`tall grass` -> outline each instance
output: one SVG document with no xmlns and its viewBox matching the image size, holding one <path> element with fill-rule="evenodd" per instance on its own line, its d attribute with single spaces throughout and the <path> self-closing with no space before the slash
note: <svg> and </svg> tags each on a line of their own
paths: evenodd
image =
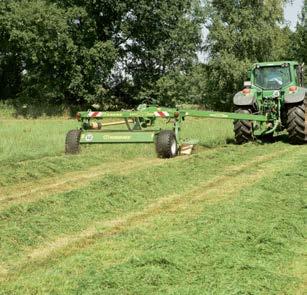
<svg viewBox="0 0 307 295">
<path fill-rule="evenodd" d="M 38 119 L 36 120 L 0 120 L 0 163 L 5 163 L 13 161 L 19 161 L 39 158 L 49 156 L 58 156 L 64 154 L 65 135 L 70 129 L 74 129 L 78 127 L 78 123 L 74 120 L 56 119 Z M 232 125 L 231 121 L 219 120 L 193 119 L 189 119 L 183 124 L 182 133 L 182 138 L 193 138 L 200 139 L 201 144 L 212 146 L 226 143 L 227 138 L 233 137 L 232 132 Z M 93 154 L 98 153 L 112 153 L 113 150 L 118 151 L 113 145 L 104 145 L 97 149 L 93 148 Z M 138 150 L 135 154 L 133 151 L 136 145 L 121 145 L 121 149 L 127 151 L 127 153 L 134 155 L 139 154 Z M 171 124 L 167 125 L 162 122 L 160 125 L 163 128 L 171 128 Z M 82 153 L 88 153 L 86 147 Z"/>
<path fill-rule="evenodd" d="M 76 127 L 76 122 L 69 120 L 58 120 L 54 119 L 44 120 L 0 120 L 0 136 L 2 139 L 0 145 L 0 163 L 6 163 L 39 158 L 45 156 L 53 156 L 62 154 L 65 140 L 65 133 L 70 129 Z"/>
<path fill-rule="evenodd" d="M 199 140 L 199 144 L 206 147 L 213 147 L 225 144 L 232 141 L 233 143 L 234 139 L 233 128 L 233 124 L 231 120 L 210 119 L 196 118 L 187 118 L 184 122 L 182 126 L 182 138 L 193 139 Z"/>
<path fill-rule="evenodd" d="M 78 121 L 72 120 L 55 118 L 53 119 L 47 119 L 27 120 L 23 119 L 17 120 L 0 120 L 0 163 L 3 167 L 3 171 L 0 176 L 0 185 L 5 185 L 38 178 L 86 168 L 91 166 L 137 158 L 154 158 L 156 157 L 154 144 L 103 144 L 82 146 L 82 151 L 80 155 L 76 156 L 66 156 L 64 153 L 65 135 L 69 130 L 78 128 Z M 183 125 L 182 132 L 182 138 L 193 139 L 200 139 L 200 144 L 211 147 L 221 145 L 226 143 L 228 138 L 232 138 L 232 123 L 229 121 L 188 119 Z M 172 128 L 172 124 L 165 124 L 165 121 L 161 120 L 158 125 L 162 128 Z"/>
</svg>

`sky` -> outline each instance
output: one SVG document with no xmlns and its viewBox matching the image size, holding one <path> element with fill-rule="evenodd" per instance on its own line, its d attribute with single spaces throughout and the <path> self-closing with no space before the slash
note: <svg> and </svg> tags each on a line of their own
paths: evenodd
<svg viewBox="0 0 307 295">
<path fill-rule="evenodd" d="M 288 22 L 289 20 L 289 24 L 292 30 L 294 30 L 297 22 L 298 20 L 298 16 L 302 9 L 304 0 L 293 0 L 293 4 L 287 4 L 285 8 L 285 17 Z"/>
</svg>

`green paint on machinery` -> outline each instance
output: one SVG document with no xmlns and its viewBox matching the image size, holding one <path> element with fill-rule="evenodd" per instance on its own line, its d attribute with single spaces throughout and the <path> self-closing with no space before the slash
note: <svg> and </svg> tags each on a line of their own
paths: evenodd
<svg viewBox="0 0 307 295">
<path fill-rule="evenodd" d="M 187 116 L 197 117 L 226 119 L 239 120 L 252 120 L 267 121 L 267 116 L 235 113 L 226 113 L 175 109 L 161 108 L 154 106 L 140 105 L 136 111 L 104 112 L 94 112 L 90 110 L 86 112 L 78 112 L 77 117 L 81 125 L 81 129 L 69 131 L 66 138 L 66 153 L 74 154 L 79 152 L 81 144 L 116 143 L 155 143 L 158 156 L 164 158 L 170 158 L 176 156 L 183 142 L 180 137 L 181 124 Z M 158 117 L 166 120 L 171 123 L 171 129 L 167 130 L 162 130 L 154 125 Z M 103 123 L 105 118 L 111 118 L 122 119 L 122 121 Z M 118 125 L 124 125 L 127 129 L 111 129 L 109 128 Z"/>
<path fill-rule="evenodd" d="M 80 144 L 123 143 L 155 143 L 158 156 L 164 158 L 175 157 L 184 143 L 180 136 L 181 125 L 186 117 L 229 119 L 234 121 L 234 130 L 236 142 L 240 144 L 256 138 L 265 139 L 271 138 L 273 134 L 287 128 L 291 142 L 304 143 L 307 137 L 307 113 L 305 109 L 307 90 L 303 87 L 303 67 L 295 62 L 275 62 L 273 63 L 263 63 L 255 64 L 250 71 L 250 81 L 244 83 L 245 88 L 234 96 L 234 104 L 237 110 L 233 113 L 208 111 L 176 109 L 153 106 L 141 105 L 134 111 L 126 111 L 110 112 L 96 111 L 78 112 L 77 117 L 81 125 L 79 129 L 69 131 L 66 137 L 65 152 L 71 154 L 80 152 Z M 155 125 L 157 118 L 162 118 L 172 123 L 170 130 L 162 130 Z M 109 118 L 121 120 L 114 122 L 104 123 L 103 119 Z M 123 125 L 126 129 L 117 129 L 112 126 Z"/>
<path fill-rule="evenodd" d="M 282 61 L 280 62 L 270 62 L 254 64 L 249 72 L 250 81 L 244 83 L 245 88 L 234 96 L 234 104 L 237 113 L 248 114 L 261 114 L 271 119 L 266 122 L 248 121 L 238 120 L 234 122 L 234 129 L 236 141 L 240 144 L 258 138 L 268 140 L 272 139 L 274 133 L 287 129 L 289 136 L 289 142 L 297 144 L 306 142 L 307 136 L 307 130 L 306 126 L 307 116 L 307 112 L 305 112 L 307 101 L 307 89 L 303 87 L 304 71 L 304 66 L 292 61 Z"/>
</svg>

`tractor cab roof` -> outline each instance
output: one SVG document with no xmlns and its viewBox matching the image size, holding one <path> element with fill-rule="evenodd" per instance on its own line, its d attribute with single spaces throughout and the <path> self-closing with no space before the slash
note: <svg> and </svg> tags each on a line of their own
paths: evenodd
<svg viewBox="0 0 307 295">
<path fill-rule="evenodd" d="M 265 62 L 257 63 L 253 64 L 252 68 L 264 67 L 281 66 L 285 64 L 290 64 L 290 66 L 295 66 L 299 65 L 299 63 L 295 61 L 280 61 L 276 62 Z"/>
</svg>

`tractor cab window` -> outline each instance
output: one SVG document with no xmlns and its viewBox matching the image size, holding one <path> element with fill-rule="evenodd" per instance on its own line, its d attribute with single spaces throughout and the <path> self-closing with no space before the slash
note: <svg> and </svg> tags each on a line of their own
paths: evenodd
<svg viewBox="0 0 307 295">
<path fill-rule="evenodd" d="M 281 89 L 284 86 L 290 83 L 291 82 L 290 71 L 289 67 L 283 66 L 284 67 L 277 66 L 273 66 L 271 67 L 264 67 L 256 68 L 255 71 L 255 85 L 256 85 L 264 89 L 273 90 Z"/>
</svg>

